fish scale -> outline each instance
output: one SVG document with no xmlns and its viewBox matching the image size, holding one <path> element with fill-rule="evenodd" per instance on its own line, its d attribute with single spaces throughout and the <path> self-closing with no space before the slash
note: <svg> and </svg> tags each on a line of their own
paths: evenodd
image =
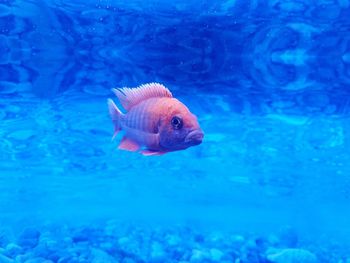
<svg viewBox="0 0 350 263">
<path fill-rule="evenodd" d="M 143 126 L 143 120 L 145 116 L 145 106 L 147 101 L 145 101 L 141 103 L 137 106 L 138 112 L 138 116 L 136 124 L 135 122 L 136 127 L 140 130 L 145 131 L 144 127 Z"/>
<path fill-rule="evenodd" d="M 146 100 L 141 106 L 140 104 L 141 109 L 140 110 L 140 119 L 139 128 L 142 130 L 149 132 L 148 126 L 149 126 L 147 122 L 146 113 L 147 112 L 145 112 L 148 107 L 149 103 L 149 100 Z"/>
<path fill-rule="evenodd" d="M 157 102 L 160 99 L 149 99 L 135 106 L 135 108 L 130 111 L 130 117 L 129 116 L 126 118 L 130 118 L 129 122 L 128 126 L 132 128 L 138 129 L 147 132 L 152 133 L 156 130 L 152 122 L 152 121 L 151 117 L 147 117 L 149 114 L 149 110 L 152 104 Z"/>
<path fill-rule="evenodd" d="M 146 102 L 143 102 L 134 107 L 128 114 L 127 116 L 128 122 L 128 126 L 131 128 L 139 129 L 141 130 L 145 130 L 144 123 L 143 119 L 144 119 L 146 107 Z"/>
</svg>

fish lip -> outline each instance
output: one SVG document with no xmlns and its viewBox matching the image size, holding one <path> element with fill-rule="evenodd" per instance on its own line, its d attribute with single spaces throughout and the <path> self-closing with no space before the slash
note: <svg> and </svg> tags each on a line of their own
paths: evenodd
<svg viewBox="0 0 350 263">
<path fill-rule="evenodd" d="M 204 134 L 202 130 L 200 130 L 196 129 L 198 130 L 193 130 L 188 133 L 185 139 L 185 143 L 189 143 L 192 144 L 197 145 L 201 143 L 204 137 Z"/>
</svg>

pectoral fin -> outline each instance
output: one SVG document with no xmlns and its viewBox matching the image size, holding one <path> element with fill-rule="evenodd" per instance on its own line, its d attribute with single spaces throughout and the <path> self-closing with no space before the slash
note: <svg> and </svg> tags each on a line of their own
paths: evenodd
<svg viewBox="0 0 350 263">
<path fill-rule="evenodd" d="M 118 149 L 130 151 L 132 151 L 134 152 L 139 150 L 140 146 L 138 143 L 124 136 L 121 141 L 118 147 Z"/>
</svg>

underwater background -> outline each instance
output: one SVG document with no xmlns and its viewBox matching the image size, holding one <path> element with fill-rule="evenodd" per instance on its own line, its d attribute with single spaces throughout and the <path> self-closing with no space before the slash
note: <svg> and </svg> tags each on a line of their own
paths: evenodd
<svg viewBox="0 0 350 263">
<path fill-rule="evenodd" d="M 232 262 L 239 263 L 274 262 L 278 263 L 307 262 L 350 263 L 350 0 L 250 0 L 205 1 L 193 0 L 110 1 L 84 0 L 0 0 L 0 262 L 52 263 L 103 262 Z M 145 157 L 136 153 L 117 150 L 119 138 L 112 142 L 113 126 L 108 115 L 107 98 L 114 98 L 111 87 L 136 87 L 147 82 L 161 82 L 197 116 L 205 135 L 202 145 L 160 156 Z"/>
</svg>

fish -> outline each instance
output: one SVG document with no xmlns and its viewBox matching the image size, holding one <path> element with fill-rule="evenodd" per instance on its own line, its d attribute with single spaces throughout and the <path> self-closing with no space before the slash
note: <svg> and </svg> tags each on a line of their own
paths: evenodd
<svg viewBox="0 0 350 263">
<path fill-rule="evenodd" d="M 174 97 L 168 88 L 161 84 L 153 82 L 141 85 L 135 88 L 113 88 L 112 91 L 116 96 L 126 112 L 124 113 L 117 107 L 113 100 L 109 98 L 107 102 L 109 112 L 114 128 L 113 140 L 121 130 L 125 133 L 118 146 L 118 149 L 141 153 L 146 156 L 155 155 L 162 155 L 169 152 L 183 150 L 201 144 L 204 137 L 204 133 L 199 124 L 196 116 L 180 101 Z"/>
</svg>

